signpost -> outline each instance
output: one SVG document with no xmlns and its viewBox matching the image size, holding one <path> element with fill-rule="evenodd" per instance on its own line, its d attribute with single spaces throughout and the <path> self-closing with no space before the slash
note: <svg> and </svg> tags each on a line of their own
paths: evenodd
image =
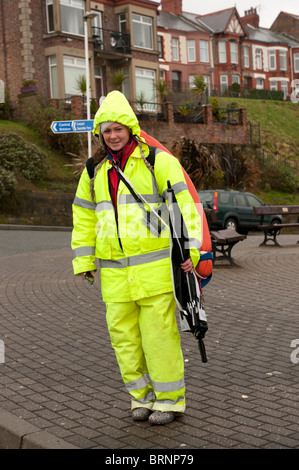
<svg viewBox="0 0 299 470">
<path fill-rule="evenodd" d="M 67 133 L 91 132 L 92 132 L 93 128 L 93 125 L 94 121 L 92 120 L 74 120 L 72 121 L 53 121 L 51 125 L 51 129 L 54 134 Z"/>
</svg>

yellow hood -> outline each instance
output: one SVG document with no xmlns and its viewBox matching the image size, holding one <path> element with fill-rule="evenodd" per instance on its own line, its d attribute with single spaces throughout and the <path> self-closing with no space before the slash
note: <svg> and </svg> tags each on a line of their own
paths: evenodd
<svg viewBox="0 0 299 470">
<path fill-rule="evenodd" d="M 99 125 L 104 122 L 110 121 L 119 123 L 126 126 L 131 129 L 133 135 L 140 137 L 140 128 L 138 120 L 134 112 L 126 98 L 121 92 L 114 90 L 108 94 L 99 108 L 95 116 L 94 120 L 94 124 L 93 135 L 99 135 Z"/>
</svg>

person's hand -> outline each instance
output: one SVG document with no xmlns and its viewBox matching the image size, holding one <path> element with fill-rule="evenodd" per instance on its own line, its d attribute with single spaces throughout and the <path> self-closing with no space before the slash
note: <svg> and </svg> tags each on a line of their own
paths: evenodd
<svg viewBox="0 0 299 470">
<path fill-rule="evenodd" d="M 81 277 L 84 281 L 86 279 L 85 276 L 85 272 L 83 272 L 81 273 Z M 91 273 L 92 277 L 95 277 L 95 271 L 88 271 Z"/>
<path fill-rule="evenodd" d="M 194 269 L 193 264 L 191 258 L 190 258 L 185 261 L 185 262 L 180 265 L 182 270 L 185 272 L 193 272 Z"/>
</svg>

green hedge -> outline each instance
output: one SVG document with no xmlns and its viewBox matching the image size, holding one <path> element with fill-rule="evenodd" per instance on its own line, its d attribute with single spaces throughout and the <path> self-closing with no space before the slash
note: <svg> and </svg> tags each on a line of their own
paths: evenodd
<svg viewBox="0 0 299 470">
<path fill-rule="evenodd" d="M 246 98 L 253 99 L 276 100 L 282 101 L 284 99 L 284 95 L 283 91 L 278 91 L 262 89 L 251 89 L 249 90 L 248 91 L 248 96 L 246 92 Z M 243 93 L 244 97 L 245 97 L 245 92 Z"/>
</svg>

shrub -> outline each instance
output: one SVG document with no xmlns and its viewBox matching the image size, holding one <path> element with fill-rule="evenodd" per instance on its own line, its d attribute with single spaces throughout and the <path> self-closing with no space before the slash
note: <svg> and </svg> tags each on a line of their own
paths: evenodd
<svg viewBox="0 0 299 470">
<path fill-rule="evenodd" d="M 44 107 L 40 105 L 33 109 L 30 110 L 30 118 L 31 126 L 37 129 L 44 142 L 54 149 L 65 154 L 69 152 L 74 153 L 78 153 L 82 146 L 79 134 L 77 133 L 54 134 L 51 128 L 52 121 L 66 121 L 73 120 L 71 114 L 65 111 L 64 108 Z"/>
<path fill-rule="evenodd" d="M 12 196 L 15 190 L 16 186 L 16 179 L 13 172 L 5 169 L 6 168 L 0 168 L 0 200 L 1 202 L 7 198 Z"/>
<path fill-rule="evenodd" d="M 259 184 L 263 187 L 267 187 L 270 189 L 293 193 L 295 192 L 298 186 L 298 179 L 290 164 L 285 163 L 281 162 L 277 162 L 274 157 L 268 156 L 265 162 L 264 167 L 261 172 L 259 180 Z"/>
<path fill-rule="evenodd" d="M 48 169 L 47 167 L 45 154 L 33 144 L 29 144 L 16 133 L 11 132 L 0 136 L 0 165 L 5 171 L 15 173 L 19 171 L 26 179 L 33 182 L 41 180 L 46 174 Z M 7 173 L 3 174 L 7 179 Z"/>
</svg>

